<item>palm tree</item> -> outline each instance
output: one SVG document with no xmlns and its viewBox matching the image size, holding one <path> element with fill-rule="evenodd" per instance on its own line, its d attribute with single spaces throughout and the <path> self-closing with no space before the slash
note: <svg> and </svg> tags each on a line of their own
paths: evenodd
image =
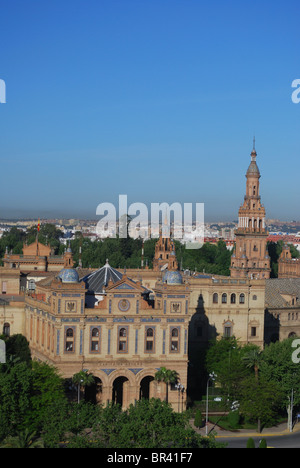
<svg viewBox="0 0 300 468">
<path fill-rule="evenodd" d="M 261 351 L 257 348 L 253 348 L 255 349 L 252 349 L 242 358 L 243 360 L 249 368 L 253 368 L 254 370 L 256 380 L 258 380 L 259 366 L 260 368 L 261 358 Z"/>
<path fill-rule="evenodd" d="M 166 385 L 166 401 L 168 404 L 168 393 L 169 385 L 173 383 L 173 384 L 177 383 L 179 377 L 177 372 L 175 370 L 171 370 L 164 368 L 166 367 L 162 367 L 156 372 L 155 376 L 155 380 L 159 382 L 163 381 Z"/>
<path fill-rule="evenodd" d="M 21 432 L 16 436 L 10 436 L 5 439 L 2 443 L 0 447 L 1 448 L 22 448 L 20 449 L 27 448 L 44 448 L 44 441 L 36 436 L 36 432 L 31 432 L 27 429 L 26 429 L 22 432 Z"/>
<path fill-rule="evenodd" d="M 80 401 L 80 392 L 81 386 L 84 387 L 92 385 L 94 382 L 94 378 L 92 374 L 90 374 L 86 371 L 83 371 L 83 370 L 73 375 L 73 378 L 72 379 L 73 383 L 78 386 L 78 404 Z"/>
</svg>

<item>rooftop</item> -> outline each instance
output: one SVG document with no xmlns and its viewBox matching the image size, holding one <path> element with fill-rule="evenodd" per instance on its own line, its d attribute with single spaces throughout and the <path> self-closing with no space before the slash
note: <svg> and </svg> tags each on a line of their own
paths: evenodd
<svg viewBox="0 0 300 468">
<path fill-rule="evenodd" d="M 266 280 L 266 292 L 265 303 L 267 307 L 276 308 L 282 308 L 291 306 L 291 299 L 294 298 L 294 306 L 300 306 L 300 278 L 283 278 L 279 279 L 270 279 Z"/>
<path fill-rule="evenodd" d="M 115 283 L 121 280 L 124 275 L 118 271 L 110 266 L 107 260 L 105 265 L 99 269 L 87 275 L 80 280 L 84 281 L 87 289 L 89 293 L 95 293 L 102 294 L 105 287 L 107 287 L 109 282 L 111 281 Z"/>
</svg>

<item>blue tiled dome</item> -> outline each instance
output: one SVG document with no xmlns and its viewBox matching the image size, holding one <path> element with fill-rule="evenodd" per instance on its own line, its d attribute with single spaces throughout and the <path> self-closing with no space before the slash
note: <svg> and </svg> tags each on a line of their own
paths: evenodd
<svg viewBox="0 0 300 468">
<path fill-rule="evenodd" d="M 169 284 L 182 284 L 183 282 L 181 274 L 179 271 L 168 271 L 164 274 L 163 278 L 163 282 Z"/>
<path fill-rule="evenodd" d="M 57 277 L 63 282 L 61 283 L 78 283 L 79 281 L 79 277 L 78 272 L 74 269 L 63 268 L 65 269 L 61 270 Z"/>
</svg>

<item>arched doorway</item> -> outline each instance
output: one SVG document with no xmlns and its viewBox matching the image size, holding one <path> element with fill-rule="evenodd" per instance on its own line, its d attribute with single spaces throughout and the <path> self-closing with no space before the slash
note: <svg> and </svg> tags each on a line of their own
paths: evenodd
<svg viewBox="0 0 300 468">
<path fill-rule="evenodd" d="M 115 379 L 113 383 L 112 390 L 112 400 L 113 404 L 118 404 L 122 407 L 126 407 L 128 403 L 128 391 L 129 381 L 126 377 L 122 376 L 120 376 Z"/>
<path fill-rule="evenodd" d="M 152 376 L 147 376 L 143 378 L 140 383 L 140 390 L 139 399 L 147 399 L 149 400 L 152 396 L 151 388 L 150 384 L 154 381 L 154 377 Z"/>
</svg>

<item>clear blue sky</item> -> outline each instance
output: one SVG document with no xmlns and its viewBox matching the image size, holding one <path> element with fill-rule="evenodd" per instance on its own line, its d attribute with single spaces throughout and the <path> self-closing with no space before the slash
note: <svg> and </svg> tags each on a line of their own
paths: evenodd
<svg viewBox="0 0 300 468">
<path fill-rule="evenodd" d="M 300 0 L 240 0 L 236 1 L 164 0 L 0 0 L 0 37 L 1 43 L 0 78 L 6 82 L 6 104 L 0 104 L 0 156 L 1 160 L 0 217 L 27 216 L 39 217 L 56 216 L 96 218 L 96 206 L 102 202 L 117 203 L 119 194 L 128 194 L 128 202 L 194 202 L 205 203 L 205 220 L 235 220 L 245 192 L 245 173 L 249 164 L 254 133 L 261 175 L 261 195 L 269 218 L 300 219 L 299 206 L 300 105 L 291 102 L 292 80 L 300 78 Z"/>
</svg>

